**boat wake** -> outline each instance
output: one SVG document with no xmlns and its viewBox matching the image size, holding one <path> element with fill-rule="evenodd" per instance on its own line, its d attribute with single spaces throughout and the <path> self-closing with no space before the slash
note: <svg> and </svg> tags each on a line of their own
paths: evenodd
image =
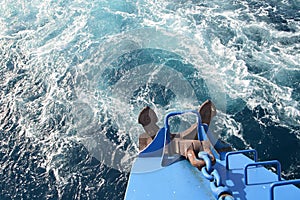
<svg viewBox="0 0 300 200">
<path fill-rule="evenodd" d="M 299 177 L 300 118 L 299 95 L 299 6 L 295 1 L 263 2 L 254 0 L 240 1 L 165 1 L 161 2 L 143 1 L 124 2 L 114 1 L 84 2 L 70 1 L 33 1 L 29 4 L 8 0 L 1 3 L 0 32 L 0 166 L 0 199 L 32 198 L 43 199 L 85 198 L 114 199 L 123 198 L 129 171 L 137 152 L 138 135 L 144 131 L 137 121 L 138 112 L 146 105 L 154 109 L 160 121 L 167 112 L 178 110 L 195 109 L 207 99 L 211 99 L 219 111 L 212 123 L 211 131 L 233 145 L 237 149 L 256 148 L 262 160 L 275 158 L 282 162 L 284 179 Z"/>
</svg>

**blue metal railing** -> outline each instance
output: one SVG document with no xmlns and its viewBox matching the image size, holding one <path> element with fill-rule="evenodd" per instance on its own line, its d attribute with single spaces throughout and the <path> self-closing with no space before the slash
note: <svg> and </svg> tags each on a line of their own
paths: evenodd
<svg viewBox="0 0 300 200">
<path fill-rule="evenodd" d="M 186 110 L 188 111 L 183 111 L 171 112 L 166 115 L 164 121 L 165 126 L 165 130 L 167 137 L 167 141 L 169 139 L 168 137 L 170 136 L 169 132 L 170 128 L 169 122 L 169 118 L 173 116 L 185 114 L 189 113 L 194 114 L 197 116 L 197 128 L 198 138 L 201 142 L 202 141 L 206 139 L 206 135 L 204 130 L 202 126 L 202 120 L 199 112 L 195 110 Z"/>
<path fill-rule="evenodd" d="M 152 143 L 139 154 L 140 157 L 148 157 L 159 156 L 157 157 L 163 156 L 163 151 L 165 147 L 165 145 L 170 143 L 171 139 L 170 131 L 169 118 L 173 116 L 185 114 L 195 114 L 197 117 L 197 129 L 198 139 L 201 141 L 206 140 L 207 138 L 205 131 L 202 125 L 202 122 L 201 117 L 199 112 L 195 110 L 186 110 L 188 111 L 183 111 L 171 112 L 166 115 L 164 121 L 164 127 L 159 130 Z"/>
<path fill-rule="evenodd" d="M 270 200 L 274 200 L 274 188 L 280 186 L 295 184 L 300 184 L 300 179 L 297 179 L 295 180 L 281 181 L 275 182 L 270 185 Z"/>
<path fill-rule="evenodd" d="M 227 170 L 229 170 L 229 156 L 232 155 L 238 154 L 253 153 L 254 155 L 254 160 L 256 163 L 258 158 L 257 151 L 255 149 L 252 149 L 248 150 L 243 150 L 231 152 L 228 152 L 225 157 L 226 167 Z"/>
<path fill-rule="evenodd" d="M 254 166 L 259 166 L 272 165 L 276 165 L 277 167 L 277 173 L 278 181 L 281 181 L 281 167 L 280 162 L 276 160 L 271 160 L 273 161 L 268 161 L 258 162 L 247 164 L 244 169 L 245 183 L 247 186 L 248 184 L 248 172 L 247 172 L 249 167 Z"/>
<path fill-rule="evenodd" d="M 229 170 L 229 157 L 232 155 L 238 154 L 253 153 L 254 155 L 254 163 L 250 163 L 245 165 L 244 170 L 245 185 L 249 185 L 248 180 L 249 180 L 248 175 L 248 171 L 249 167 L 256 166 L 275 165 L 276 165 L 277 169 L 277 179 L 274 183 L 274 180 L 270 185 L 270 200 L 274 200 L 275 196 L 275 191 L 274 193 L 275 187 L 276 187 L 295 184 L 300 184 L 300 179 L 294 180 L 287 180 L 289 181 L 282 180 L 281 175 L 281 165 L 279 161 L 275 160 L 259 162 L 257 162 L 258 158 L 258 154 L 256 150 L 255 149 L 251 149 L 249 150 L 244 150 L 232 152 L 228 152 L 225 157 L 225 161 L 226 169 Z M 257 183 L 260 184 L 266 184 L 264 183 Z"/>
</svg>

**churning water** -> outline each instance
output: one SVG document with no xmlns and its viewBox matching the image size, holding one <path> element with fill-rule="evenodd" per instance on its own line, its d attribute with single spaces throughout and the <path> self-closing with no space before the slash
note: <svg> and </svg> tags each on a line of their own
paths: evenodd
<svg viewBox="0 0 300 200">
<path fill-rule="evenodd" d="M 137 153 L 137 139 L 143 128 L 137 124 L 137 115 L 144 105 L 149 105 L 156 111 L 160 120 L 169 111 L 197 108 L 205 99 L 212 99 L 218 109 L 218 114 L 210 128 L 237 149 L 257 148 L 261 160 L 278 159 L 282 164 L 284 179 L 300 178 L 300 0 L 186 0 L 100 0 L 96 1 L 66 0 L 2 0 L 0 4 L 0 193 L 0 199 L 123 199 L 131 165 Z"/>
</svg>

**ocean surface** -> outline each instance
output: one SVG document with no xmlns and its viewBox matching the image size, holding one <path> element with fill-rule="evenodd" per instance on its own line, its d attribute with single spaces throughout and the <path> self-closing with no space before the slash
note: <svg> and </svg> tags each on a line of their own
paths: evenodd
<svg viewBox="0 0 300 200">
<path fill-rule="evenodd" d="M 2 0 L 0 4 L 0 200 L 22 199 L 123 199 L 132 163 L 138 152 L 138 135 L 144 131 L 137 121 L 138 113 L 146 105 L 152 107 L 158 115 L 160 127 L 165 114 L 171 111 L 186 109 L 196 109 L 207 99 L 211 99 L 216 105 L 218 112 L 211 125 L 210 130 L 237 149 L 257 148 L 260 160 L 277 159 L 282 163 L 283 177 L 287 179 L 300 178 L 300 0 L 154 0 L 100 0 L 96 1 L 66 0 Z"/>
</svg>

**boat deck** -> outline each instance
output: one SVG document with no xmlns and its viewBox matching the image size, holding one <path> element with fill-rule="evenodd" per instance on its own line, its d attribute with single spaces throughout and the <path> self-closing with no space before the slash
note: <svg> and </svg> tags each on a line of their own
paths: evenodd
<svg viewBox="0 0 300 200">
<path fill-rule="evenodd" d="M 140 199 L 215 199 L 211 191 L 210 183 L 197 168 L 193 167 L 187 160 L 182 160 L 174 163 L 166 167 L 161 167 L 161 158 L 157 157 L 149 157 L 145 158 L 139 157 L 136 160 L 131 173 L 126 193 L 125 199 L 129 200 Z M 253 160 L 242 154 L 228 156 L 229 169 L 226 169 L 226 164 L 225 160 L 218 160 L 214 167 L 219 172 L 223 184 L 227 186 L 232 192 L 232 196 L 236 199 L 244 200 L 271 199 L 271 184 L 278 181 L 278 175 L 262 166 L 249 166 L 247 172 L 247 186 L 245 183 L 245 165 L 255 162 Z M 274 188 L 274 199 L 297 199 L 300 195 L 300 190 L 295 186 L 290 184 Z"/>
</svg>

